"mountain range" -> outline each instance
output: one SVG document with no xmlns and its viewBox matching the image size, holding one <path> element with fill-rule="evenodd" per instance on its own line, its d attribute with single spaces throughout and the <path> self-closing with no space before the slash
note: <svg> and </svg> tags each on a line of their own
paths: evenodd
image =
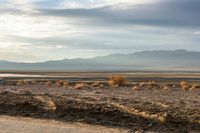
<svg viewBox="0 0 200 133">
<path fill-rule="evenodd" d="M 200 70 L 200 52 L 194 51 L 190 51 L 179 49 L 181 50 L 168 50 L 148 51 L 144 51 L 127 54 L 113 54 L 106 56 L 97 57 L 84 59 L 84 58 L 67 59 L 55 61 L 51 61 L 36 63 L 24 63 L 4 61 L 0 61 L 0 70 L 12 70 L 35 71 L 121 71 L 144 70 Z"/>
</svg>

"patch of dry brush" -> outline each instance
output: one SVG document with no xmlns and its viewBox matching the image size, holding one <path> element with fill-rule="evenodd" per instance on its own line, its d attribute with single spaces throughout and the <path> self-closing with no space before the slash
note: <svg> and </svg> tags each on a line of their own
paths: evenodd
<svg viewBox="0 0 200 133">
<path fill-rule="evenodd" d="M 76 89 L 85 89 L 89 88 L 89 85 L 85 83 L 78 83 L 73 87 Z"/>
<path fill-rule="evenodd" d="M 109 80 L 108 82 L 109 86 L 113 87 L 117 86 L 115 87 L 121 86 L 125 86 L 127 83 L 127 78 L 126 80 L 125 76 L 119 75 L 113 75 L 115 76 L 111 76 L 110 75 Z"/>
<path fill-rule="evenodd" d="M 17 85 L 24 85 L 28 84 L 28 81 L 24 80 L 19 80 L 17 83 Z"/>
<path fill-rule="evenodd" d="M 189 90 L 190 88 L 190 86 L 188 82 L 186 81 L 182 81 L 181 80 L 180 85 L 183 90 Z"/>
<path fill-rule="evenodd" d="M 58 87 L 62 87 L 67 88 L 69 87 L 69 82 L 64 80 L 58 80 L 56 83 L 57 88 Z"/>
<path fill-rule="evenodd" d="M 105 86 L 101 83 L 99 82 L 95 82 L 91 84 L 91 88 L 103 88 Z"/>
<path fill-rule="evenodd" d="M 50 87 L 52 86 L 52 82 L 51 81 L 47 81 L 46 84 L 49 88 Z"/>
<path fill-rule="evenodd" d="M 200 89 L 200 85 L 198 84 L 193 84 L 192 87 L 192 89 Z"/>
</svg>

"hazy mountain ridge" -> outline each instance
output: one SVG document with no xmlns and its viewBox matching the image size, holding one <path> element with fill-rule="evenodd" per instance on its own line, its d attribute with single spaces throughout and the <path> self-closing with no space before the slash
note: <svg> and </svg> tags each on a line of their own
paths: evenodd
<svg viewBox="0 0 200 133">
<path fill-rule="evenodd" d="M 75 59 L 67 59 L 55 61 L 51 61 L 36 63 L 18 63 L 14 62 L 0 61 L 0 70 L 55 70 L 60 70 L 58 71 L 65 70 L 148 70 L 157 69 L 184 68 L 191 68 L 195 67 L 200 68 L 200 61 L 199 63 L 200 56 L 200 52 L 195 51 L 177 50 L 161 50 L 157 51 L 146 51 L 138 52 L 127 54 L 113 54 L 106 56 L 92 58 L 86 59 L 79 58 Z"/>
</svg>

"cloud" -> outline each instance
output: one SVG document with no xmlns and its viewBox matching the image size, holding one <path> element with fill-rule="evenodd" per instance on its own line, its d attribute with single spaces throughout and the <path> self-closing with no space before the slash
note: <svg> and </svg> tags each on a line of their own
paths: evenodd
<svg viewBox="0 0 200 133">
<path fill-rule="evenodd" d="M 200 35 L 200 31 L 196 31 L 192 33 L 196 34 L 194 35 Z"/>
<path fill-rule="evenodd" d="M 6 58 L 5 54 L 14 55 L 12 59 L 11 55 L 8 60 L 15 60 L 25 61 L 36 60 L 40 61 L 53 59 L 57 59 L 81 57 L 91 57 L 101 55 L 105 55 L 113 53 L 129 53 L 142 50 L 169 49 L 177 49 L 200 50 L 200 48 L 198 44 L 200 40 L 199 34 L 200 26 L 200 20 L 199 16 L 200 8 L 200 0 L 116 0 L 1 0 L 0 3 L 0 56 Z M 36 58 L 23 58 L 25 54 L 29 54 L 33 57 L 35 55 Z M 1 55 L 3 51 L 5 55 Z"/>
<path fill-rule="evenodd" d="M 200 1 L 198 0 L 189 0 L 191 1 L 185 0 L 168 0 L 170 1 L 164 0 L 166 1 L 158 2 L 154 2 L 150 4 L 134 5 L 130 5 L 126 8 L 121 9 L 119 8 L 115 8 L 115 2 L 117 5 L 117 2 L 110 1 L 111 5 L 91 8 L 77 8 L 55 9 L 41 9 L 40 11 L 41 15 L 59 16 L 64 17 L 88 19 L 92 23 L 99 24 L 106 23 L 106 25 L 117 24 L 123 24 L 125 25 L 130 24 L 130 25 L 134 24 L 147 25 L 160 26 L 164 26 L 195 27 L 199 27 L 200 25 L 200 20 L 199 16 L 200 8 Z"/>
</svg>

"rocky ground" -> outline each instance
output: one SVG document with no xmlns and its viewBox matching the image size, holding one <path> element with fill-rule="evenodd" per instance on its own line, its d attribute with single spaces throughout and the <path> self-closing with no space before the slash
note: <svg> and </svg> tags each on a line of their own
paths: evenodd
<svg viewBox="0 0 200 133">
<path fill-rule="evenodd" d="M 133 132 L 140 129 L 147 132 L 173 133 L 175 132 L 179 133 L 190 132 L 200 132 L 200 89 L 196 89 L 191 91 L 185 91 L 177 87 L 165 90 L 161 89 L 150 89 L 132 90 L 132 87 L 126 87 L 108 88 L 110 87 L 98 88 L 90 87 L 82 89 L 74 89 L 73 86 L 66 88 L 53 85 L 50 87 L 46 86 L 48 85 L 31 84 L 27 85 L 23 85 L 19 86 L 15 85 L 0 85 L 0 114 L 12 116 L 21 116 L 54 120 L 65 122 L 79 122 L 94 125 L 100 125 L 127 130 Z"/>
</svg>

